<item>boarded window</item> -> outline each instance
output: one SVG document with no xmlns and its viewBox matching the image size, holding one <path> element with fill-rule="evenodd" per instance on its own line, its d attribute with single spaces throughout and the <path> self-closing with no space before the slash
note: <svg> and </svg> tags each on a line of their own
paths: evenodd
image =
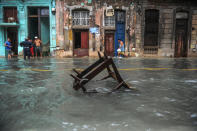
<svg viewBox="0 0 197 131">
<path fill-rule="evenodd" d="M 8 23 L 7 22 L 9 23 L 14 22 L 18 22 L 17 15 L 17 8 L 15 7 L 4 7 L 4 22 Z"/>
<path fill-rule="evenodd" d="M 144 46 L 158 46 L 158 33 L 159 29 L 158 31 L 159 23 L 159 11 L 154 9 L 149 9 L 151 10 L 146 10 L 145 13 L 145 33 L 144 42 Z"/>
<path fill-rule="evenodd" d="M 89 25 L 89 21 L 90 17 L 89 15 L 89 11 L 73 11 L 73 15 L 72 13 L 73 17 L 73 25 L 85 25 L 85 26 Z"/>
</svg>

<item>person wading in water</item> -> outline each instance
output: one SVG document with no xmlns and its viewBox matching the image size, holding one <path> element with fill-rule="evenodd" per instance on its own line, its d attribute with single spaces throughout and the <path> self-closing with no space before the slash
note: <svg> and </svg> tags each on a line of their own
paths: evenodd
<svg viewBox="0 0 197 131">
<path fill-rule="evenodd" d="M 42 47 L 42 42 L 36 35 L 35 37 L 35 41 L 34 42 L 36 46 L 35 49 L 36 57 L 38 57 L 38 52 L 40 55 L 41 58 L 42 56 L 42 50 L 41 45 Z"/>
</svg>

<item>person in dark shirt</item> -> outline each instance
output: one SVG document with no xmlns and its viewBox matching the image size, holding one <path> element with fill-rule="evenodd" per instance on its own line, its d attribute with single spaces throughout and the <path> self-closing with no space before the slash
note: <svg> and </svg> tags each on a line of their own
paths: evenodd
<svg viewBox="0 0 197 131">
<path fill-rule="evenodd" d="M 11 52 L 12 54 L 11 50 L 11 46 L 12 48 L 11 44 L 11 40 L 12 39 L 8 38 L 4 45 L 5 45 L 5 57 L 9 59 L 11 59 Z"/>
<path fill-rule="evenodd" d="M 24 56 L 24 60 L 26 60 L 26 56 L 27 56 L 29 60 L 31 55 L 30 49 L 32 46 L 32 44 L 28 38 L 26 38 L 25 41 L 21 42 L 20 44 L 23 48 Z"/>
</svg>

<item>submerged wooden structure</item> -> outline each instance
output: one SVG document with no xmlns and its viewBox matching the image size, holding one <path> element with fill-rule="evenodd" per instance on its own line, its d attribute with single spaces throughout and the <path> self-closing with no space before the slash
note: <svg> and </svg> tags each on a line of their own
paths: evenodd
<svg viewBox="0 0 197 131">
<path fill-rule="evenodd" d="M 108 75 L 102 79 L 100 80 L 103 80 L 111 77 L 118 82 L 118 85 L 114 88 L 111 90 L 113 91 L 117 90 L 122 87 L 125 87 L 131 89 L 131 88 L 122 78 L 119 73 L 115 64 L 114 63 L 112 58 L 107 56 L 104 52 L 104 56 L 102 58 L 100 52 L 98 52 L 99 58 L 99 60 L 98 60 L 87 68 L 84 71 L 80 72 L 75 69 L 72 70 L 77 74 L 75 75 L 71 74 L 71 76 L 75 79 L 73 84 L 73 88 L 76 90 L 82 89 L 84 93 L 85 92 L 91 92 L 93 91 L 89 91 L 83 86 L 91 80 L 97 75 L 104 70 L 107 69 L 108 73 Z M 111 66 L 112 68 L 109 67 Z"/>
</svg>

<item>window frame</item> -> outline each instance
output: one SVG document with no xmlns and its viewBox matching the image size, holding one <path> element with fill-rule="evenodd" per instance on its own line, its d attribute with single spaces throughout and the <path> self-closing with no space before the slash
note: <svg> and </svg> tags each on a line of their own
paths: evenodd
<svg viewBox="0 0 197 131">
<path fill-rule="evenodd" d="M 90 12 L 87 10 L 73 10 L 72 13 L 72 25 L 75 26 L 89 26 L 90 24 Z"/>
<path fill-rule="evenodd" d="M 104 16 L 104 26 L 107 27 L 115 27 L 115 22 L 116 22 L 115 18 L 115 14 L 112 16 L 106 16 L 106 11 L 105 9 Z"/>
</svg>

